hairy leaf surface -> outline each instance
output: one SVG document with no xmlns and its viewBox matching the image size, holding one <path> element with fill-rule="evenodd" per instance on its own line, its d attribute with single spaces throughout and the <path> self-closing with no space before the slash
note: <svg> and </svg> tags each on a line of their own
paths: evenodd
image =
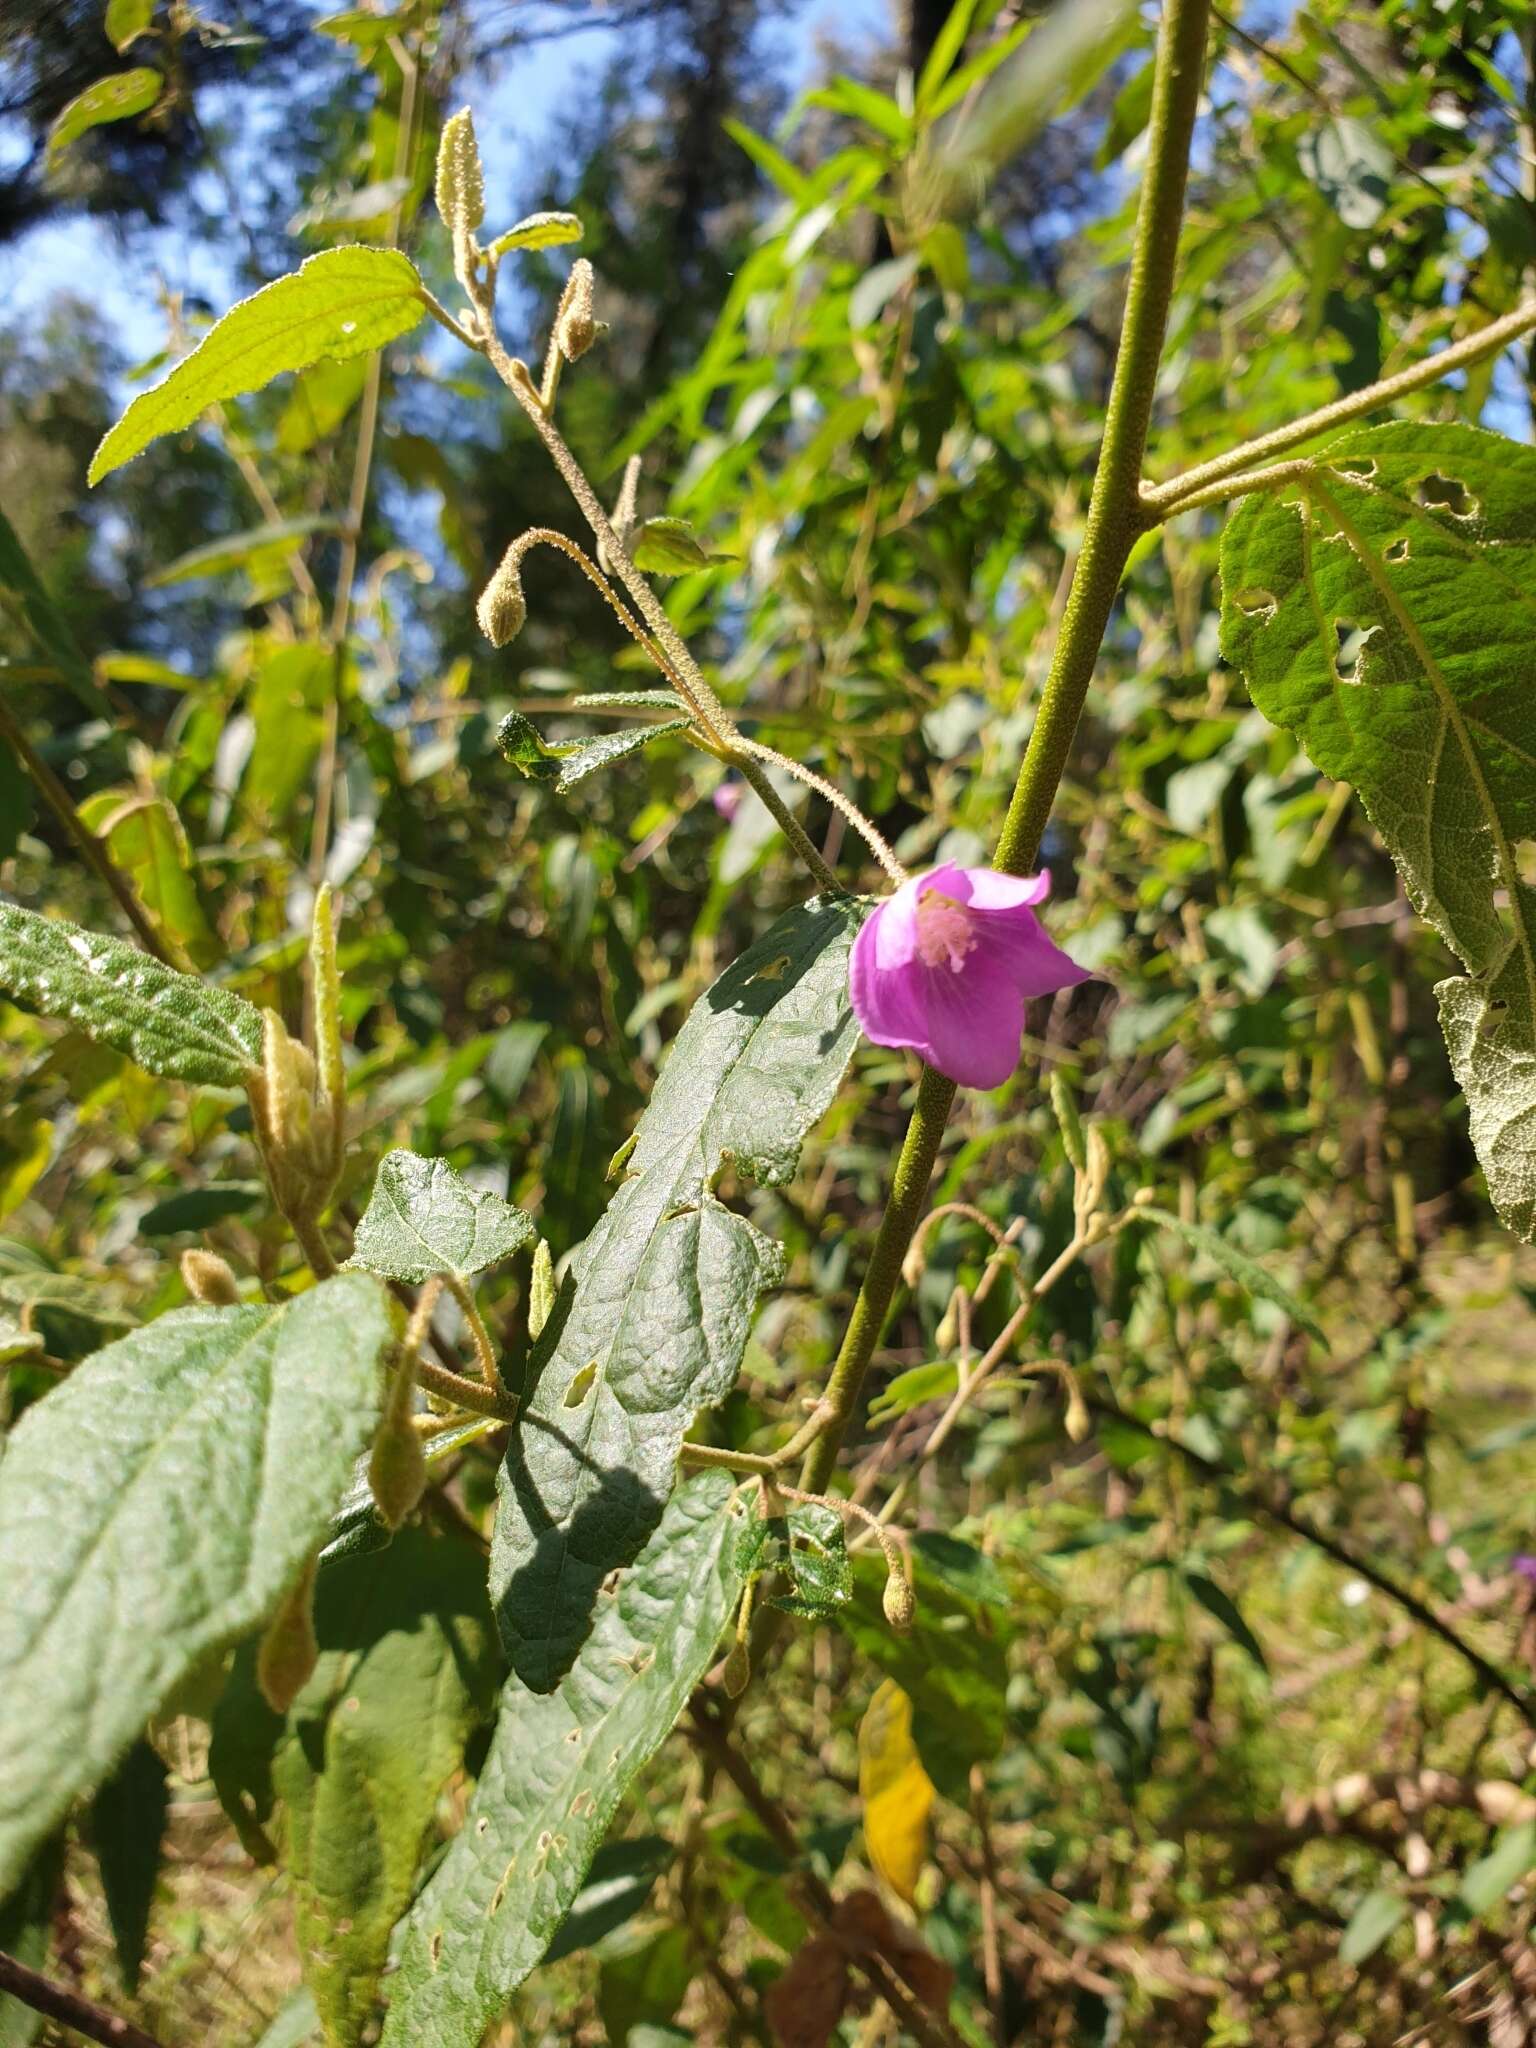
<svg viewBox="0 0 1536 2048">
<path fill-rule="evenodd" d="M 231 1087 L 241 1087 L 261 1059 L 262 1027 L 260 1011 L 235 994 L 173 970 L 131 944 L 36 914 L 0 899 L 0 992 L 35 1011 L 70 1021 L 92 1038 L 128 1054 L 147 1070 L 166 1078 Z"/>
<path fill-rule="evenodd" d="M 570 1906 L 629 1783 L 664 1739 L 710 1661 L 743 1579 L 733 1561 L 739 1527 L 727 1507 L 733 1484 L 725 1474 L 706 1471 L 679 1488 L 643 1553 L 623 1577 L 572 1668 L 552 1694 L 536 1694 L 514 1677 L 504 1693 L 493 1743 L 463 1827 L 406 1924 L 398 1974 L 389 1980 L 385 2048 L 430 2041 L 437 2048 L 472 2048 L 506 1999 L 542 1957 Z"/>
<path fill-rule="evenodd" d="M 1303 476 L 1295 504 L 1256 496 L 1229 521 L 1222 551 L 1224 645 L 1266 716 L 1296 735 L 1320 770 L 1354 785 L 1399 868 L 1411 898 L 1469 970 L 1438 985 L 1441 1020 L 1457 1081 L 1467 1096 L 1474 1144 L 1502 1219 L 1525 1240 L 1536 1236 L 1536 891 L 1521 875 L 1521 847 L 1536 837 L 1536 451 L 1470 427 L 1399 424 L 1345 434 Z"/>
<path fill-rule="evenodd" d="M 532 1241 L 535 1226 L 523 1212 L 490 1191 L 472 1188 L 447 1162 L 396 1149 L 381 1162 L 369 1203 L 357 1230 L 351 1263 L 391 1278 L 418 1284 L 432 1274 L 467 1277 L 507 1258 Z"/>
<path fill-rule="evenodd" d="M 346 1273 L 281 1306 L 192 1307 L 170 1313 L 95 1354 L 23 1415 L 0 1461 L 0 1577 L 9 1590 L 0 1613 L 0 1897 L 16 1881 L 30 1853 L 61 1820 L 74 1800 L 104 1777 L 169 1692 L 203 1656 L 258 1626 L 322 1537 L 376 1419 L 379 1393 L 378 1357 L 391 1332 L 383 1292 L 371 1277 Z"/>
<path fill-rule="evenodd" d="M 91 485 L 133 458 L 156 439 L 188 427 L 212 404 L 261 388 L 282 372 L 300 370 L 322 359 L 342 360 L 377 349 L 417 324 L 426 309 L 418 274 L 407 256 L 389 249 L 345 245 L 310 257 L 297 272 L 270 283 L 229 309 L 195 348 L 159 384 L 135 398 L 98 447 L 87 475 Z"/>
<path fill-rule="evenodd" d="M 781 1271 L 778 1248 L 712 1195 L 713 1182 L 728 1162 L 766 1187 L 785 1183 L 795 1172 L 801 1144 L 830 1104 L 858 1036 L 848 999 L 847 955 L 864 910 L 852 902 L 817 899 L 789 913 L 729 968 L 693 1008 L 637 1130 L 629 1176 L 576 1260 L 576 1296 L 558 1344 L 527 1399 L 502 1469 L 491 1578 L 505 1640 L 520 1677 L 540 1691 L 556 1683 L 586 1634 L 593 1601 L 607 1573 L 632 1559 L 655 1527 L 673 1484 L 681 1441 L 696 1412 L 722 1399 L 736 1380 L 755 1302 Z"/>
</svg>

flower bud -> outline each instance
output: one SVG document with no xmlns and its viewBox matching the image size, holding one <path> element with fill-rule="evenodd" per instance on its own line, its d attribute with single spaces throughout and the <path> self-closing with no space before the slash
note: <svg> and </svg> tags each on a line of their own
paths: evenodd
<svg viewBox="0 0 1536 2048">
<path fill-rule="evenodd" d="M 313 1600 L 317 1560 L 312 1556 L 268 1625 L 257 1656 L 257 1681 L 264 1698 L 275 1713 L 285 1714 L 314 1671 L 320 1654 L 313 1623 Z"/>
<path fill-rule="evenodd" d="M 440 138 L 436 168 L 435 194 L 438 211 L 457 241 L 471 233 L 484 219 L 484 181 L 471 112 L 465 107 L 445 121 Z"/>
<path fill-rule="evenodd" d="M 904 1634 L 911 1629 L 915 1613 L 915 1598 L 910 1581 L 902 1564 L 893 1559 L 888 1561 L 888 1573 L 882 1600 L 883 1611 L 887 1621 L 894 1630 Z"/>
<path fill-rule="evenodd" d="M 263 1064 L 248 1085 L 264 1163 L 275 1200 L 285 1215 L 307 1221 L 319 1215 L 333 1193 L 341 1164 L 330 1103 L 320 1101 L 315 1058 L 303 1044 L 291 1038 L 277 1013 L 268 1009 L 264 1015 Z"/>
<path fill-rule="evenodd" d="M 482 631 L 495 647 L 502 647 L 517 636 L 526 620 L 527 610 L 520 574 L 521 546 L 515 541 L 508 549 L 496 571 L 482 593 L 477 605 L 477 617 Z"/>
<path fill-rule="evenodd" d="M 387 1415 L 375 1439 L 368 1469 L 369 1484 L 379 1515 L 389 1529 L 397 1530 L 418 1503 L 427 1484 L 427 1463 L 419 1434 L 410 1416 Z"/>
<path fill-rule="evenodd" d="M 746 1643 L 738 1638 L 733 1644 L 722 1669 L 721 1681 L 728 1698 L 737 1699 L 745 1690 L 751 1678 L 751 1665 L 749 1652 Z"/>
<path fill-rule="evenodd" d="M 226 1261 L 219 1255 L 202 1249 L 189 1249 L 183 1253 L 180 1262 L 181 1277 L 189 1293 L 197 1302 L 209 1305 L 236 1305 L 240 1298 L 236 1276 Z"/>
<path fill-rule="evenodd" d="M 1073 1443 L 1082 1443 L 1090 1433 L 1092 1426 L 1090 1412 L 1079 1387 L 1074 1378 L 1070 1383 L 1065 1419 L 1066 1434 Z"/>
<path fill-rule="evenodd" d="M 557 1287 L 552 1256 L 548 1243 L 541 1237 L 537 1242 L 533 1256 L 529 1290 L 528 1329 L 530 1340 L 538 1339 L 554 1307 L 557 1296 Z"/>
<path fill-rule="evenodd" d="M 569 362 L 577 361 L 607 330 L 607 324 L 594 318 L 594 274 L 589 260 L 580 257 L 574 264 L 561 299 L 555 320 L 555 340 L 561 355 Z"/>
</svg>

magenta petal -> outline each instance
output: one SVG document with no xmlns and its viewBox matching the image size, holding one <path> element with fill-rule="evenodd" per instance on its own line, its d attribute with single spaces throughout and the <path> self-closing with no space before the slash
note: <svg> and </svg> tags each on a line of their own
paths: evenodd
<svg viewBox="0 0 1536 2048">
<path fill-rule="evenodd" d="M 993 963 L 983 963 L 956 974 L 940 969 L 926 972 L 923 1005 L 927 1038 L 918 1047 L 931 1066 L 966 1087 L 996 1089 L 1011 1077 L 1018 1065 L 1024 1020 L 1024 1001 L 1005 970 Z"/>
<path fill-rule="evenodd" d="M 897 914 L 897 897 L 881 902 L 864 922 L 855 938 L 850 959 L 850 994 L 854 1012 L 865 1035 L 877 1044 L 916 1047 L 925 1041 L 925 1025 L 919 994 L 923 970 L 915 959 L 915 926 L 910 909 L 904 921 Z M 882 954 L 899 951 L 905 937 L 906 959 L 892 963 Z M 886 926 L 894 922 L 897 927 L 897 945 L 892 947 Z"/>
<path fill-rule="evenodd" d="M 977 912 L 997 912 L 1037 905 L 1045 901 L 1050 892 L 1051 878 L 1047 871 L 1028 877 L 1012 877 L 984 867 L 958 870 L 968 887 L 961 899 Z"/>
<path fill-rule="evenodd" d="M 1006 969 L 1019 993 L 1026 998 L 1049 994 L 1091 978 L 1090 972 L 1077 964 L 1048 938 L 1032 911 L 1024 910 L 1018 912 L 985 914 L 979 920 L 981 927 L 979 946 L 990 959 Z"/>
</svg>

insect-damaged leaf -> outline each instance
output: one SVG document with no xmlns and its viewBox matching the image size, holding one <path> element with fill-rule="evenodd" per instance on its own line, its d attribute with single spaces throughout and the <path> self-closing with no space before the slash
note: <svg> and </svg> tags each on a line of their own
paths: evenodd
<svg viewBox="0 0 1536 2048">
<path fill-rule="evenodd" d="M 0 992 L 43 1014 L 68 1020 L 94 1039 L 128 1054 L 151 1073 L 180 1080 L 240 1088 L 262 1058 L 261 1012 L 238 996 L 165 966 L 135 946 L 0 901 Z"/>
<path fill-rule="evenodd" d="M 0 1621 L 0 1897 L 78 1796 L 102 1780 L 171 1690 L 201 1658 L 255 1628 L 274 1607 L 320 1540 L 375 1422 L 379 1393 L 378 1357 L 391 1332 L 382 1289 L 370 1276 L 347 1273 L 281 1306 L 194 1307 L 170 1313 L 90 1357 L 21 1417 L 0 1460 L 0 1577 L 9 1590 Z"/>
<path fill-rule="evenodd" d="M 795 1173 L 800 1146 L 832 1100 L 858 1034 L 848 999 L 847 957 L 864 909 L 852 902 L 816 899 L 784 916 L 707 991 L 691 1012 L 639 1126 L 628 1178 L 574 1262 L 578 1289 L 557 1345 L 524 1407 L 502 1468 L 491 1582 L 505 1641 L 520 1677 L 541 1691 L 555 1684 L 584 1637 L 596 1592 L 610 1569 L 630 1561 L 654 1527 L 671 1490 L 681 1441 L 696 1412 L 722 1399 L 736 1379 L 756 1299 L 781 1270 L 778 1249 L 712 1194 L 711 1183 L 728 1160 L 766 1187 L 784 1183 Z"/>
<path fill-rule="evenodd" d="M 389 2006 L 384 2048 L 475 2048 L 488 2023 L 543 1955 L 580 1889 L 590 1862 L 630 1782 L 663 1740 L 709 1662 L 742 1582 L 734 1561 L 738 1525 L 727 1509 L 733 1483 L 725 1473 L 700 1473 L 677 1491 L 643 1553 L 627 1572 L 558 1690 L 541 1696 L 513 1678 L 503 1694 L 495 1735 L 463 1828 L 425 1888 L 405 1928 L 398 1971 L 385 1982 Z"/>
<path fill-rule="evenodd" d="M 569 746 L 550 746 L 525 715 L 515 711 L 508 713 L 497 730 L 496 742 L 505 759 L 528 779 L 551 782 L 562 793 L 592 773 L 646 747 L 656 739 L 686 729 L 690 721 L 684 716 L 645 726 L 631 727 Z"/>
<path fill-rule="evenodd" d="M 1320 770 L 1354 785 L 1420 910 L 1463 961 L 1469 973 L 1438 985 L 1441 1019 L 1457 1081 L 1468 1098 L 1472 1138 L 1502 1220 L 1525 1240 L 1536 1234 L 1536 892 L 1522 876 L 1521 848 L 1536 837 L 1536 451 L 1471 427 L 1398 424 L 1344 435 L 1300 478 L 1298 503 L 1252 498 L 1230 520 L 1222 546 L 1223 642 L 1265 715 L 1297 736 Z"/>
<path fill-rule="evenodd" d="M 485 1593 L 483 1562 L 470 1545 L 424 1528 L 404 1529 L 393 1539 L 387 1559 L 353 1557 L 319 1576 L 314 1610 L 320 1662 L 284 1717 L 272 1713 L 257 1685 L 254 1645 L 242 1650 L 216 1712 L 210 1767 L 221 1799 L 245 1828 L 268 1825 L 280 1800 L 284 1867 L 292 1884 L 299 1949 L 327 2042 L 348 2048 L 367 2034 L 393 1927 L 413 1896 L 419 1863 L 444 1783 L 461 1762 L 466 1738 L 475 1724 L 489 1718 L 503 1671 Z"/>
<path fill-rule="evenodd" d="M 395 1150 L 382 1160 L 370 1199 L 356 1234 L 352 1263 L 391 1278 L 418 1284 L 434 1273 L 467 1277 L 513 1255 L 535 1237 L 534 1225 L 525 1214 L 490 1191 L 472 1188 L 445 1160 L 425 1158 L 405 1150 Z"/>
<path fill-rule="evenodd" d="M 419 277 L 407 256 L 390 249 L 346 245 L 310 257 L 297 272 L 274 281 L 230 308 L 195 348 L 159 384 L 135 398 L 98 447 L 87 475 L 91 485 L 135 456 L 157 439 L 191 425 L 212 404 L 261 388 L 282 372 L 300 370 L 322 359 L 342 360 L 372 351 L 416 325 L 426 310 Z"/>
</svg>

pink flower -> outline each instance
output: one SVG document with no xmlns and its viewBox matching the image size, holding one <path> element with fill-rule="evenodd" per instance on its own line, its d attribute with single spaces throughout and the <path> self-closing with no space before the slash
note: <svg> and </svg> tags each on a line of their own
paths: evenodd
<svg viewBox="0 0 1536 2048">
<path fill-rule="evenodd" d="M 734 819 L 744 796 L 746 784 L 732 779 L 726 779 L 717 785 L 712 793 L 711 801 L 718 814 L 728 823 Z"/>
<path fill-rule="evenodd" d="M 991 1089 L 1005 1082 L 1017 1067 L 1026 999 L 1074 985 L 1090 976 L 1047 938 L 1033 910 L 1050 891 L 1048 873 L 1024 879 L 948 863 L 911 878 L 875 909 L 859 931 L 852 950 L 850 980 L 852 1004 L 864 1033 L 877 1044 L 915 1048 L 931 1066 L 965 1086 Z"/>
</svg>

